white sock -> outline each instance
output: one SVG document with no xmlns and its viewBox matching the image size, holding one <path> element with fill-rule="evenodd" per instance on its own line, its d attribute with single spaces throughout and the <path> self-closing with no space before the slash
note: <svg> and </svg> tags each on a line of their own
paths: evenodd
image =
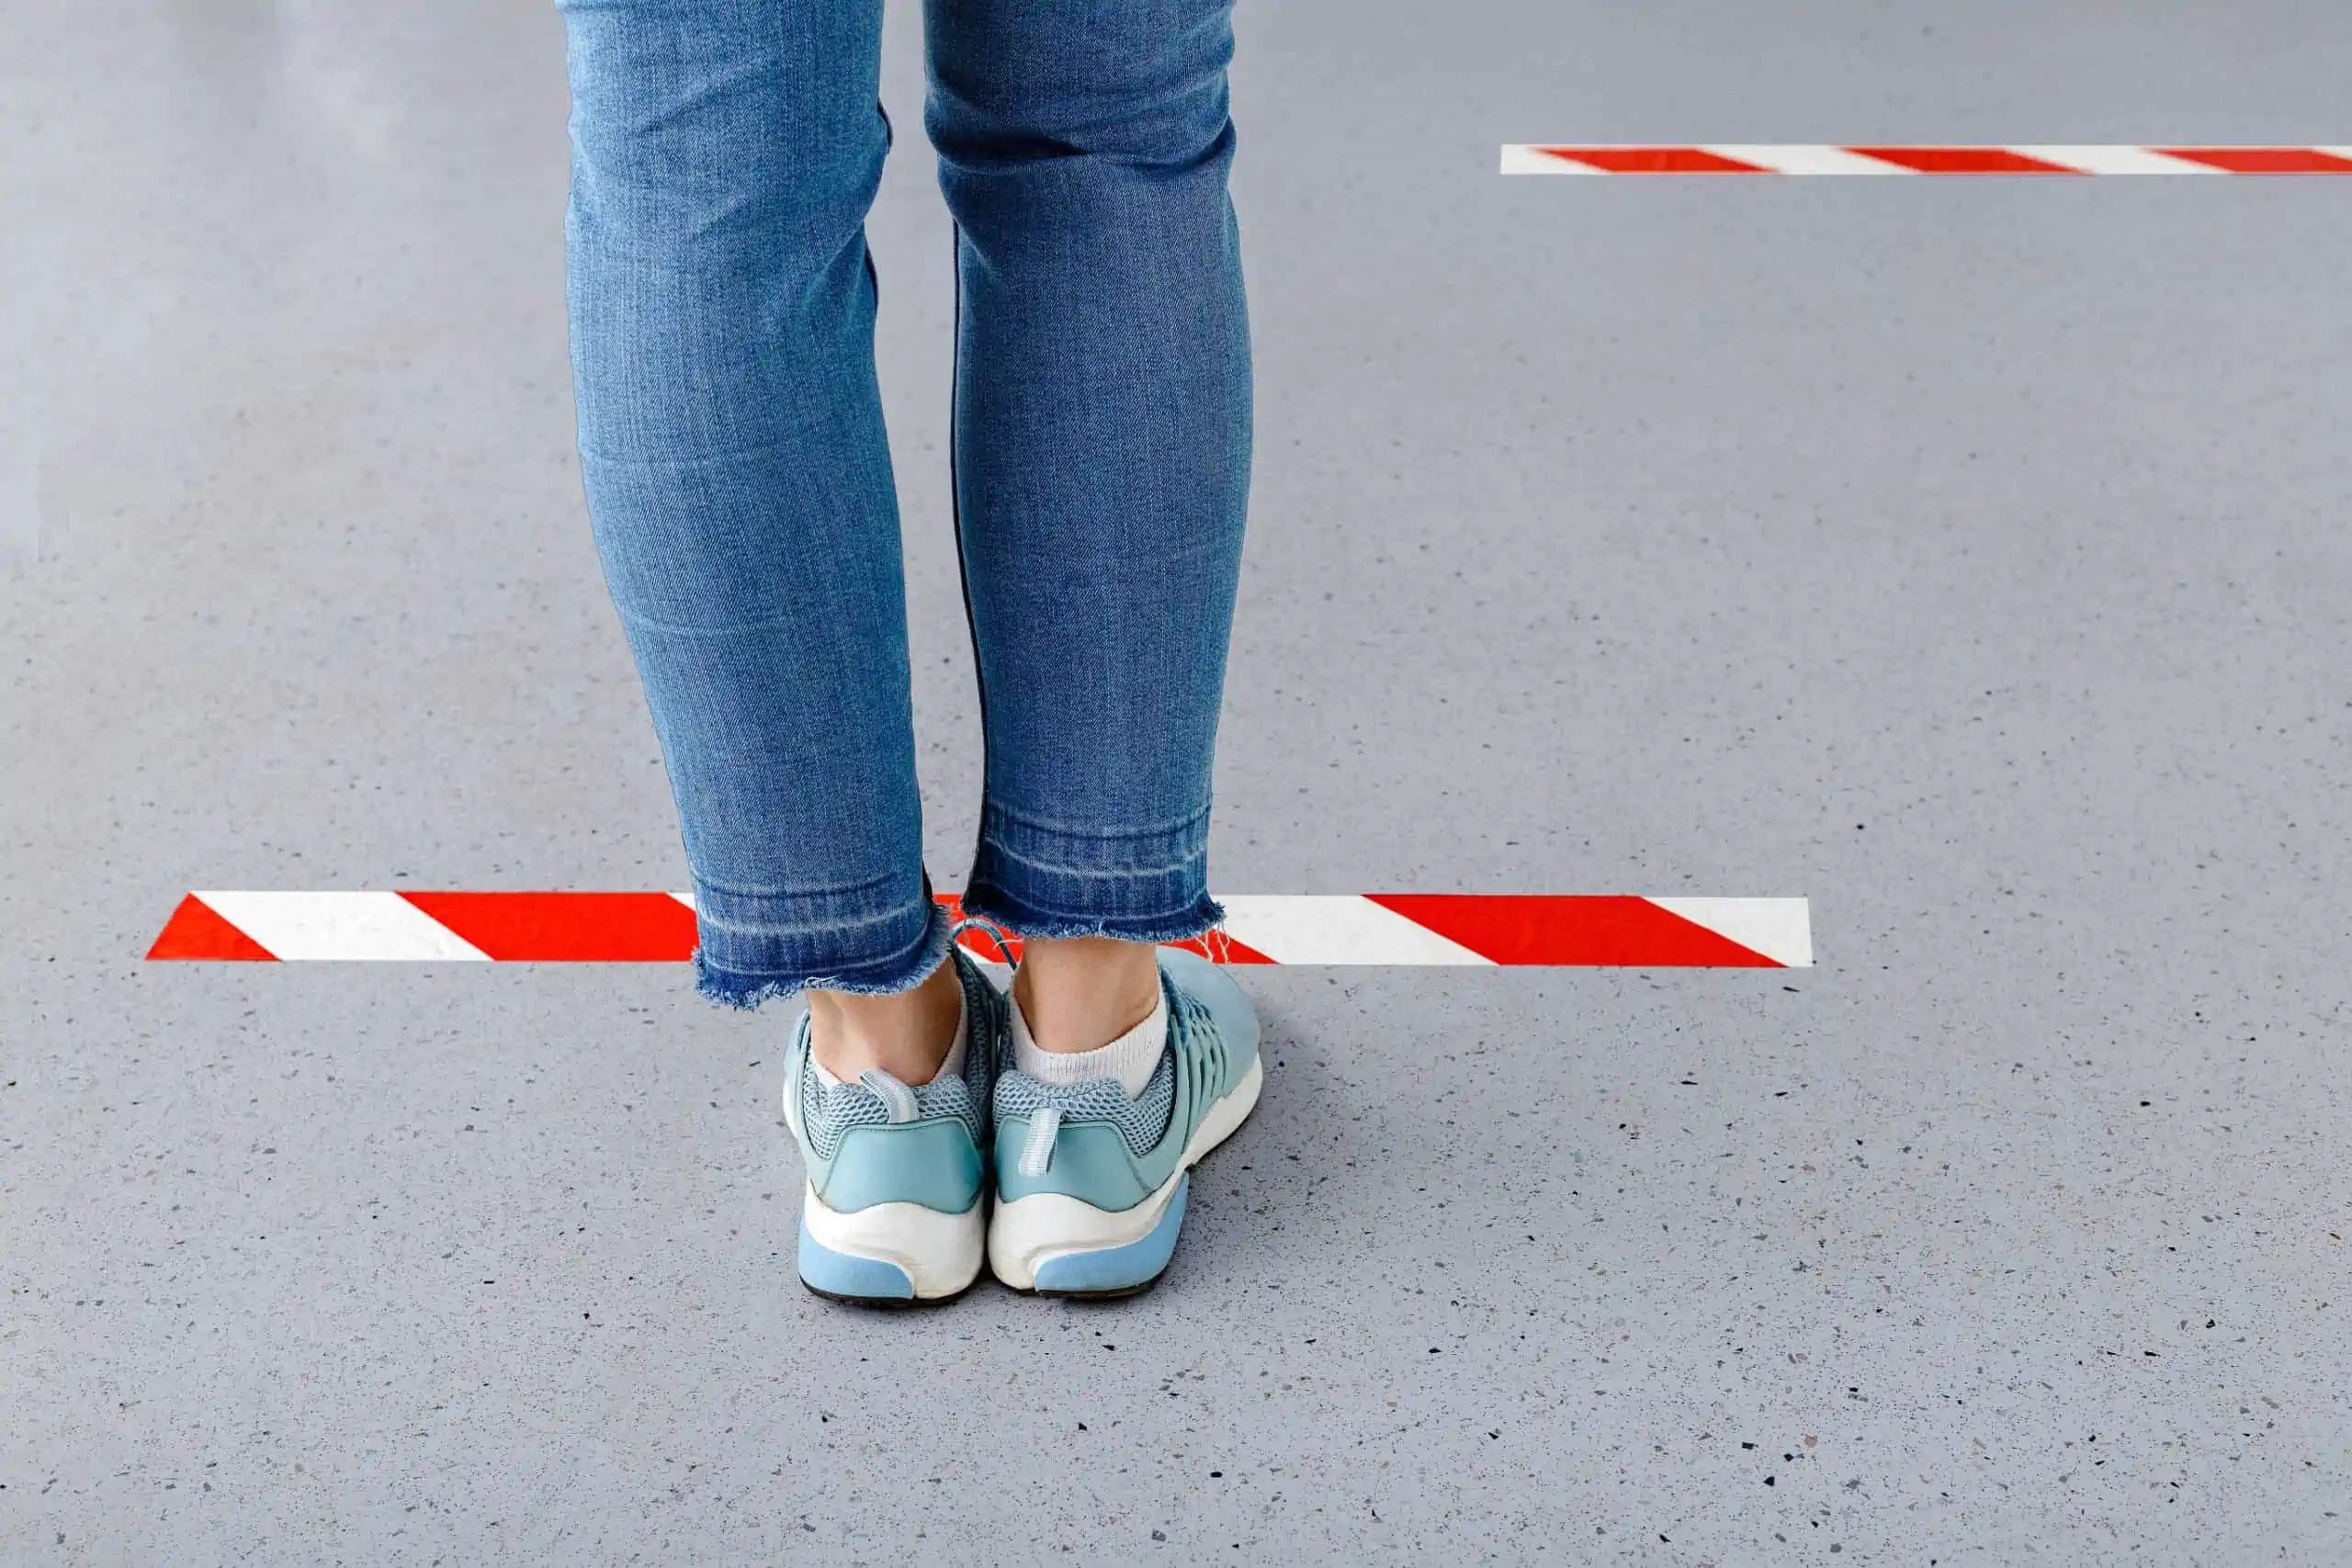
<svg viewBox="0 0 2352 1568">
<path fill-rule="evenodd" d="M 1046 1052 L 1036 1044 L 1016 999 L 1012 1003 L 1011 1028 L 1014 1065 L 1022 1072 L 1043 1082 L 1072 1087 L 1104 1078 L 1116 1079 L 1131 1100 L 1140 1095 L 1154 1075 L 1167 1042 L 1168 1010 L 1164 993 L 1159 996 L 1149 1015 L 1128 1032 L 1099 1048 L 1075 1053 Z"/>
<path fill-rule="evenodd" d="M 959 984 L 959 1009 L 953 1042 L 945 1058 L 933 1079 L 961 1076 L 967 1061 L 967 1043 L 968 1036 L 968 998 L 965 996 Z M 820 1083 L 827 1087 L 838 1087 L 842 1081 L 812 1056 L 811 1061 Z"/>
</svg>

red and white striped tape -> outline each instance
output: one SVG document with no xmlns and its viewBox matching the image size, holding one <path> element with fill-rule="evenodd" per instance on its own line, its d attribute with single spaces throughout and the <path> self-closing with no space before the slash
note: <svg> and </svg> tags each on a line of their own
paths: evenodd
<svg viewBox="0 0 2352 1568">
<path fill-rule="evenodd" d="M 1231 964 L 1421 965 L 1588 965 L 1803 967 L 1813 962 L 1808 905 L 1804 898 L 1753 898 L 1377 894 L 1356 896 L 1235 896 L 1223 898 L 1228 916 L 1224 931 L 1182 945 Z M 616 962 L 683 962 L 692 954 L 696 934 L 689 898 L 667 893 L 215 891 L 187 894 L 146 956 L 153 960 Z M 980 958 L 1017 957 L 1017 939 L 1008 954 L 977 927 L 963 939 Z"/>
<path fill-rule="evenodd" d="M 2271 146 L 1979 145 L 1843 146 L 1802 144 L 1611 145 L 1508 144 L 1501 148 L 1501 172 L 1506 175 L 2352 175 L 2352 145 Z"/>
</svg>

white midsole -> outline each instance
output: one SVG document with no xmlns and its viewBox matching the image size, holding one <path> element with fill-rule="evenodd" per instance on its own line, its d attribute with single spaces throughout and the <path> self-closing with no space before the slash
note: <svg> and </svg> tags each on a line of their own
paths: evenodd
<svg viewBox="0 0 2352 1568">
<path fill-rule="evenodd" d="M 1262 1084 L 1262 1058 L 1254 1057 L 1239 1084 L 1213 1105 L 1192 1136 L 1178 1165 L 1168 1179 L 1142 1202 L 1125 1211 L 1106 1211 L 1063 1193 L 1038 1193 L 997 1205 L 987 1233 L 987 1254 L 991 1270 L 1002 1283 L 1018 1290 L 1034 1289 L 1037 1269 L 1052 1258 L 1121 1247 L 1139 1241 L 1157 1225 L 1188 1169 L 1238 1128 L 1258 1101 Z"/>
<path fill-rule="evenodd" d="M 885 1202 L 852 1212 L 834 1211 L 810 1187 L 805 1190 L 802 1224 L 810 1239 L 832 1252 L 894 1264 L 906 1273 L 919 1300 L 956 1294 L 974 1282 L 983 1259 L 987 1227 L 985 1193 L 965 1213 L 945 1213 L 911 1202 Z"/>
</svg>

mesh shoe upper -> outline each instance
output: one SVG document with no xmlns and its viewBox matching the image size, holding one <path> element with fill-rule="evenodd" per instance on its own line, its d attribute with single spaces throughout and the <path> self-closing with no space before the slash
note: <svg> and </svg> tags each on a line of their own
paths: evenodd
<svg viewBox="0 0 2352 1568">
<path fill-rule="evenodd" d="M 958 1077 L 938 1077 L 919 1086 L 894 1086 L 911 1096 L 915 1121 L 955 1118 L 963 1122 L 976 1146 L 987 1146 L 987 1112 L 1003 1045 L 1003 1001 L 975 964 L 958 948 L 952 954 L 964 992 L 967 1035 L 964 1075 Z M 854 1127 L 891 1123 L 892 1107 L 883 1093 L 857 1079 L 830 1086 L 820 1079 L 811 1055 L 802 1056 L 797 1099 L 802 1133 L 812 1152 L 821 1160 L 833 1159 L 844 1134 Z"/>
<path fill-rule="evenodd" d="M 1130 1100 L 1118 1080 L 1104 1077 L 1076 1086 L 1052 1085 L 1009 1067 L 998 1082 L 994 1097 L 994 1112 L 999 1118 L 1028 1120 L 1047 1108 L 1057 1110 L 1063 1122 L 1099 1122 L 1115 1124 L 1131 1152 L 1140 1156 L 1154 1148 L 1166 1134 L 1174 1107 L 1174 1055 L 1165 1048 L 1152 1077 L 1139 1096 Z"/>
<path fill-rule="evenodd" d="M 1165 1139 L 1175 1110 L 1176 1059 L 1189 1032 L 1215 1029 L 1199 1002 L 1163 975 L 1161 982 L 1169 1010 L 1169 1040 L 1152 1077 L 1139 1095 L 1130 1100 L 1120 1082 L 1107 1077 L 1075 1086 L 1051 1085 L 1007 1066 L 999 1079 L 994 1093 L 994 1114 L 1001 1120 L 1032 1121 L 1047 1109 L 1057 1111 L 1060 1122 L 1105 1122 L 1116 1126 L 1130 1153 L 1141 1158 Z"/>
<path fill-rule="evenodd" d="M 801 1123 L 812 1150 L 823 1160 L 834 1157 L 843 1134 L 857 1126 L 888 1124 L 893 1118 L 883 1095 L 859 1080 L 827 1086 L 819 1077 L 812 1061 L 803 1061 L 800 1087 Z M 915 1120 L 952 1117 L 962 1120 L 977 1145 L 985 1136 L 983 1113 L 966 1078 L 940 1078 L 920 1086 L 909 1086 L 916 1109 Z"/>
</svg>

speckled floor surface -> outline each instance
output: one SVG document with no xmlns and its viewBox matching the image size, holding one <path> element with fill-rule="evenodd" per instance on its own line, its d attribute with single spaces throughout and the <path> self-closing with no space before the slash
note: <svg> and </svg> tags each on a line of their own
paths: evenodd
<svg viewBox="0 0 2352 1568">
<path fill-rule="evenodd" d="M 586 537 L 571 451 L 560 291 L 564 99 L 556 18 L 511 0 L 29 0 L 0 14 L 0 1562 L 43 1564 L 1167 1561 L 2318 1565 L 2352 1561 L 2352 1166 L 2346 1152 L 2352 444 L 2352 181 L 1501 181 L 1506 140 L 2345 141 L 2352 12 L 2330 0 L 1860 6 L 1244 0 L 1239 190 L 1259 333 L 1261 461 L 1220 771 L 1217 883 L 1231 891 L 1498 890 L 1810 895 L 1822 964 L 1804 974 L 1283 972 L 1253 976 L 1272 1035 L 1263 1110 L 1204 1170 L 1176 1268 L 1156 1294 L 1106 1310 L 1038 1304 L 988 1287 L 936 1314 L 865 1316 L 806 1296 L 789 1272 L 794 1165 L 773 1110 L 784 1020 L 708 1010 L 671 970 L 141 966 L 143 947 L 187 887 L 677 886 L 683 873 L 651 739 Z M 953 886 L 968 855 L 978 752 L 944 498 L 947 232 L 919 138 L 903 137 L 874 226 L 886 292 L 882 357 L 908 513 L 933 869 Z M 899 125 L 918 123 L 914 14 L 897 11 L 887 80 Z"/>
</svg>

